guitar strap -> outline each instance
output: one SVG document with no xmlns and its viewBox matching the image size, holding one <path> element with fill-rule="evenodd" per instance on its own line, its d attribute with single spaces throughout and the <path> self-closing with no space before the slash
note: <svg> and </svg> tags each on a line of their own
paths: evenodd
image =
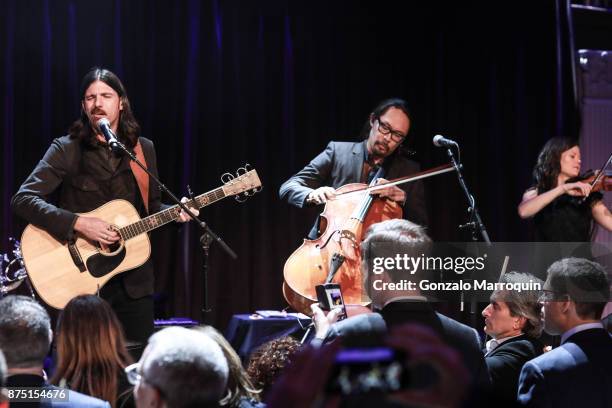
<svg viewBox="0 0 612 408">
<path fill-rule="evenodd" d="M 130 160 L 130 166 L 133 173 L 137 182 L 146 211 L 149 212 L 148 208 L 149 188 L 149 177 L 147 173 L 134 162 Z M 143 153 L 142 146 L 139 140 L 134 148 L 134 152 L 137 158 L 144 166 L 148 168 L 145 157 Z"/>
</svg>

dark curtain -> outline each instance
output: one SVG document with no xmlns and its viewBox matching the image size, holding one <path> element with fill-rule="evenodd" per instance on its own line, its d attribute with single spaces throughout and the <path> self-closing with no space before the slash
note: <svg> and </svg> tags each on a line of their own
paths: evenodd
<svg viewBox="0 0 612 408">
<path fill-rule="evenodd" d="M 155 141 L 161 178 L 178 195 L 185 194 L 188 183 L 197 194 L 219 187 L 221 174 L 249 163 L 258 171 L 265 188 L 242 205 L 231 198 L 201 210 L 202 217 L 240 255 L 234 262 L 214 244 L 209 259 L 209 305 L 213 308 L 207 320 L 223 328 L 232 313 L 284 307 L 281 291 L 283 261 L 298 247 L 317 210 L 297 210 L 278 200 L 278 186 L 322 150 L 329 140 L 355 140 L 371 109 L 383 98 L 398 96 L 407 99 L 414 115 L 409 143 L 424 169 L 448 162 L 444 150 L 432 146 L 431 139 L 437 133 L 459 141 L 466 180 L 476 200 L 493 241 L 529 240 L 529 223 L 519 220 L 515 208 L 531 181 L 531 169 L 544 140 L 563 130 L 575 113 L 565 100 L 571 82 L 565 74 L 569 60 L 559 54 L 560 15 L 566 12 L 565 1 L 516 1 L 493 5 L 488 1 L 449 2 L 278 0 L 175 1 L 123 0 L 96 2 L 73 0 L 2 0 L 0 15 L 0 63 L 2 155 L 2 188 L 0 235 L 3 253 L 8 247 L 8 236 L 19 236 L 24 223 L 11 215 L 8 202 L 54 138 L 64 134 L 79 112 L 79 80 L 91 66 L 100 65 L 115 71 L 123 80 L 144 135 Z M 165 228 L 153 233 L 160 317 L 174 315 L 200 318 L 203 255 L 198 246 L 198 231 L 191 226 L 180 229 Z M 466 203 L 453 173 L 425 180 L 431 235 L 441 241 L 470 239 L 456 228 L 467 220 Z"/>
</svg>

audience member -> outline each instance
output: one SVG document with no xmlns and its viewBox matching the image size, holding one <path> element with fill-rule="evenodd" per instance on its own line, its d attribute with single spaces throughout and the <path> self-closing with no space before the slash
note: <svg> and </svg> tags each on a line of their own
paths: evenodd
<svg viewBox="0 0 612 408">
<path fill-rule="evenodd" d="M 43 367 L 43 362 L 49 351 L 52 338 L 52 333 L 49 315 L 42 306 L 30 298 L 23 296 L 10 295 L 0 300 L 0 349 L 4 351 L 6 357 L 8 369 L 8 387 L 35 387 L 56 390 L 60 388 L 48 384 Z M 50 401 L 50 407 L 110 407 L 110 403 L 69 390 L 68 401 Z M 95 336 L 97 333 L 84 333 L 81 335 Z"/>
<path fill-rule="evenodd" d="M 526 363 L 521 371 L 518 389 L 518 400 L 521 405 L 533 407 L 577 407 L 602 408 L 612 406 L 612 339 L 604 329 L 600 319 L 602 311 L 610 297 L 609 281 L 605 271 L 601 265 L 583 258 L 566 258 L 552 264 L 548 269 L 542 297 L 544 313 L 544 330 L 551 335 L 561 335 L 561 345 L 554 349 Z"/>
<path fill-rule="evenodd" d="M 2 350 L 0 350 L 0 408 L 8 408 L 8 398 L 6 394 L 6 390 L 4 389 L 6 380 L 7 372 L 6 360 L 5 359 Z"/>
<path fill-rule="evenodd" d="M 217 407 L 226 390 L 228 375 L 228 365 L 221 349 L 215 341 L 203 333 L 180 327 L 169 327 L 158 332 L 151 336 L 139 362 L 125 368 L 129 380 L 135 387 L 134 393 L 137 407 L 142 408 L 160 407 L 171 408 L 202 407 Z"/>
<path fill-rule="evenodd" d="M 243 366 L 239 356 L 223 336 L 223 335 L 211 326 L 201 326 L 196 329 L 207 335 L 219 345 L 228 363 L 229 373 L 225 394 L 220 402 L 220 406 L 224 406 L 232 408 L 240 408 L 263 407 L 264 405 L 260 403 L 259 391 L 253 385 Z"/>
<path fill-rule="evenodd" d="M 334 323 L 338 316 L 337 312 L 330 312 L 326 317 L 317 304 L 313 304 L 314 320 L 316 328 L 316 337 L 328 341 L 337 336 L 360 338 L 367 336 L 384 334 L 388 328 L 398 324 L 415 323 L 431 328 L 448 344 L 455 348 L 462 356 L 463 362 L 468 369 L 476 387 L 487 388 L 490 382 L 481 347 L 480 339 L 476 330 L 435 311 L 432 306 L 418 289 L 418 283 L 413 290 L 375 289 L 387 287 L 385 284 L 400 282 L 409 277 L 415 280 L 422 279 L 426 272 L 421 270 L 407 272 L 403 270 L 387 269 L 374 275 L 370 270 L 374 259 L 401 256 L 420 257 L 426 252 L 431 241 L 422 227 L 406 220 L 395 219 L 372 225 L 366 232 L 361 248 L 364 280 L 364 286 L 372 302 L 373 309 L 381 312 L 355 316 L 339 322 Z M 380 280 L 375 285 L 373 279 Z"/>
<path fill-rule="evenodd" d="M 57 367 L 51 381 L 52 383 L 102 399 L 110 401 L 113 408 L 134 406 L 132 388 L 125 375 L 124 369 L 133 362 L 127 350 L 124 335 L 120 324 L 113 310 L 105 300 L 94 295 L 83 295 L 73 298 L 59 315 L 56 333 Z"/>
<path fill-rule="evenodd" d="M 386 392 L 372 389 L 368 390 L 346 385 L 335 391 L 331 385 L 334 380 L 342 381 L 333 377 L 333 373 L 339 372 L 339 378 L 347 368 L 337 358 L 341 349 L 341 341 L 332 342 L 319 347 L 307 346 L 297 353 L 293 360 L 273 386 L 266 401 L 269 408 L 283 407 L 304 408 L 315 406 L 336 407 L 393 407 L 410 406 L 433 407 L 460 407 L 467 393 L 471 377 L 464 365 L 460 353 L 449 346 L 429 327 L 418 324 L 398 324 L 391 327 L 388 333 L 384 336 L 382 345 L 390 348 L 396 352 L 396 362 L 400 364 L 401 370 L 396 368 L 384 374 L 373 365 L 372 370 L 367 376 L 359 375 L 348 375 L 351 379 L 365 385 L 383 382 L 388 388 L 392 387 L 394 382 L 401 382 L 402 372 L 406 371 L 406 379 L 408 383 Z M 433 370 L 433 381 L 425 384 L 414 373 L 419 372 L 419 368 Z"/>
<path fill-rule="evenodd" d="M 542 354 L 544 346 L 538 339 L 542 331 L 541 306 L 539 302 L 540 291 L 534 290 L 496 290 L 491 296 L 490 303 L 482 312 L 485 322 L 484 332 L 493 338 L 486 343 L 485 361 L 492 381 L 492 392 L 506 402 L 515 402 L 519 375 L 524 363 Z M 530 274 L 514 272 L 508 272 L 501 277 L 500 283 L 517 284 L 533 282 L 542 284 L 541 280 Z"/>
<path fill-rule="evenodd" d="M 291 361 L 295 353 L 300 349 L 301 345 L 298 341 L 288 335 L 268 342 L 264 344 L 254 351 L 250 357 L 247 372 L 256 388 L 262 389 L 264 397 L 270 388 L 281 374 L 284 369 Z"/>
</svg>

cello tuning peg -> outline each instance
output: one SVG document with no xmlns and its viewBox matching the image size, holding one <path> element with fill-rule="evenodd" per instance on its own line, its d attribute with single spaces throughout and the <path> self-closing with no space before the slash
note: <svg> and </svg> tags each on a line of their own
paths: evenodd
<svg viewBox="0 0 612 408">
<path fill-rule="evenodd" d="M 227 184 L 232 181 L 235 177 L 231 173 L 227 172 L 221 176 L 221 181 L 225 184 Z"/>
</svg>

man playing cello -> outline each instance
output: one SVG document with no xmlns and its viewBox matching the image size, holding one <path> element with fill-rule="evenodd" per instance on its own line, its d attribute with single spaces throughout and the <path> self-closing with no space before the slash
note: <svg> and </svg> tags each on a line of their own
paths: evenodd
<svg viewBox="0 0 612 408">
<path fill-rule="evenodd" d="M 334 197 L 336 189 L 348 183 L 369 183 L 381 166 L 385 171 L 384 178 L 379 178 L 376 183 L 383 183 L 390 179 L 401 177 L 419 172 L 420 168 L 419 164 L 402 155 L 400 147 L 408 135 L 411 121 L 406 102 L 401 99 L 393 98 L 382 101 L 370 114 L 361 133 L 363 140 L 355 143 L 330 141 L 325 150 L 316 157 L 305 167 L 282 185 L 279 192 L 280 198 L 295 206 L 302 208 L 307 205 L 321 204 Z M 372 194 L 387 198 L 398 203 L 404 209 L 404 217 L 420 225 L 427 225 L 427 214 L 425 208 L 424 189 L 421 180 L 396 186 L 375 190 Z M 307 236 L 313 240 L 321 234 L 318 221 Z"/>
</svg>

